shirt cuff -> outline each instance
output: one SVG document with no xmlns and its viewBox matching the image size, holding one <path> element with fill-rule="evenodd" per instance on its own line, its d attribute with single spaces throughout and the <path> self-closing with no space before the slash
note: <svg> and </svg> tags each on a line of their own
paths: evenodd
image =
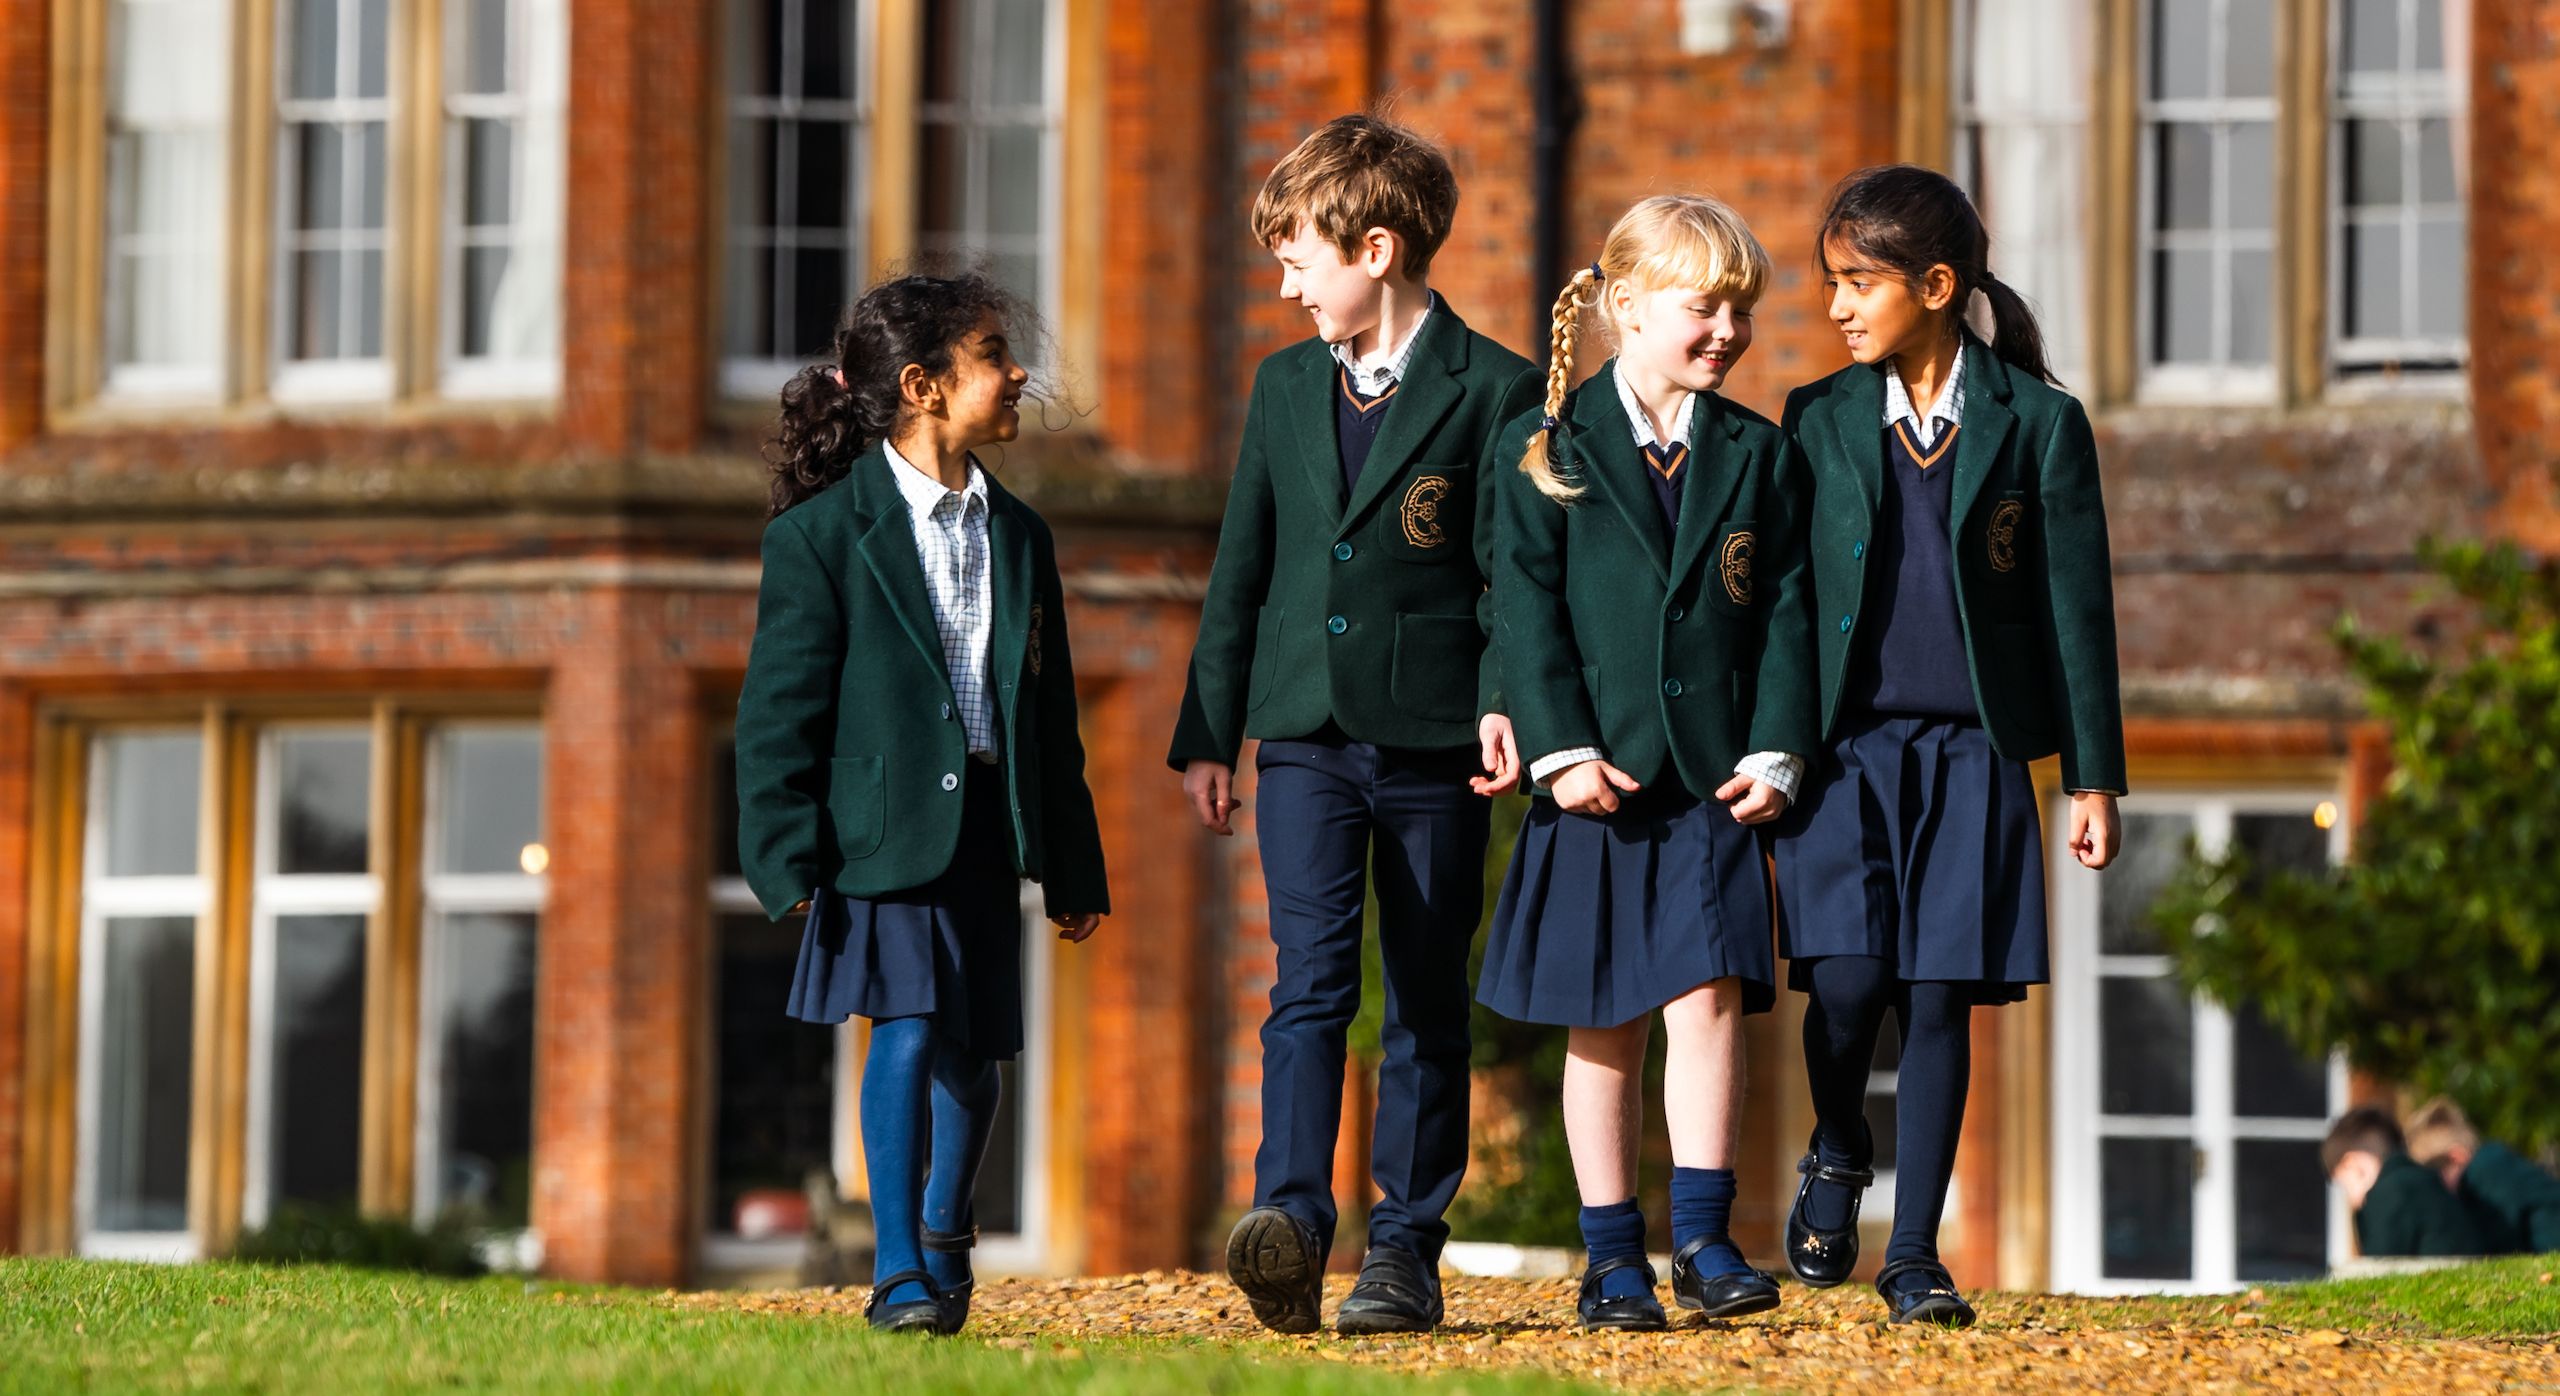
<svg viewBox="0 0 2560 1396">
<path fill-rule="evenodd" d="M 1552 753 L 1531 764 L 1530 778 L 1533 785 L 1544 786 L 1552 775 L 1581 762 L 1605 758 L 1605 751 L 1596 747 L 1577 747 Z"/>
<path fill-rule="evenodd" d="M 1769 784 L 1791 804 L 1795 802 L 1805 770 L 1805 763 L 1802 757 L 1782 752 L 1758 752 L 1742 758 L 1736 765 L 1736 773 Z"/>
</svg>

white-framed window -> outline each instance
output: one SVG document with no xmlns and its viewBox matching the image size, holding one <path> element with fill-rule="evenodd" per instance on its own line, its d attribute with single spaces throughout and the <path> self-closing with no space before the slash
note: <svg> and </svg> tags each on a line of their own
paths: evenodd
<svg viewBox="0 0 2560 1396">
<path fill-rule="evenodd" d="M 930 8 L 926 21 L 919 127 L 918 247 L 924 252 L 952 258 L 983 258 L 994 277 L 1054 321 L 1060 258 L 1058 205 L 1063 74 L 1063 5 L 1052 0 L 950 0 Z"/>
<path fill-rule="evenodd" d="M 2145 7 L 2142 95 L 2139 110 L 2138 338 L 2143 396 L 2203 400 L 2265 400 L 2273 398 L 2277 95 L 2275 0 L 2149 0 Z"/>
<path fill-rule="evenodd" d="M 212 398 L 220 392 L 223 363 L 225 220 L 230 80 L 228 35 L 231 18 L 227 0 L 115 0 L 107 14 L 109 62 L 106 105 L 103 390 L 106 395 L 154 398 Z"/>
<path fill-rule="evenodd" d="M 189 1212 L 199 932 L 210 913 L 211 884 L 201 868 L 204 752 L 200 728 L 103 732 L 91 747 L 81 892 L 80 1011 L 74 1228 L 81 1254 L 132 1259 L 190 1259 L 198 1250 Z"/>
<path fill-rule="evenodd" d="M 517 1233 L 517 1261 L 538 1263 L 538 1244 L 526 1235 L 532 1187 L 537 947 L 548 888 L 549 854 L 544 832 L 544 741 L 539 723 L 513 721 L 454 721 L 433 728 L 426 751 L 420 1030 L 415 1145 L 414 1215 L 422 1225 L 451 1213 L 501 1236 Z"/>
<path fill-rule="evenodd" d="M 838 314 L 859 290 L 867 268 L 873 16 L 868 0 L 753 0 L 729 6 L 728 215 L 721 375 L 724 392 L 749 397 L 768 395 L 804 363 L 829 350 Z"/>
<path fill-rule="evenodd" d="M 2180 988 L 2149 911 L 2191 844 L 2211 853 L 2238 846 L 2260 867 L 2301 871 L 2324 867 L 2345 853 L 2334 791 L 2269 789 L 2130 796 L 2123 803 L 2124 853 L 2102 876 L 2080 868 L 2061 847 L 2068 820 L 2052 818 L 2056 962 L 2053 1005 L 2052 1278 L 2056 1289 L 2080 1292 L 2219 1291 L 2261 1281 L 2316 1277 L 2347 1251 L 2347 1212 L 2328 1187 L 2317 1156 L 2329 1122 L 2346 1101 L 2344 1060 L 2305 1060 L 2247 1005 L 2225 1007 Z"/>
<path fill-rule="evenodd" d="M 360 1201 L 369 927 L 381 906 L 382 881 L 372 868 L 373 740 L 368 724 L 271 727 L 260 738 L 253 882 L 251 892 L 250 1063 L 242 1218 L 251 1227 L 267 1222 L 280 1202 L 350 1208 Z"/>
<path fill-rule="evenodd" d="M 2448 59 L 2468 38 L 2458 30 L 2463 7 L 2434 0 L 2347 0 L 2332 7 L 2332 117 L 2329 197 L 2331 354 L 2334 370 L 2343 380 L 2386 374 L 2429 374 L 2441 382 L 2455 382 L 2467 355 L 2466 215 L 2458 134 L 2464 111 L 2464 75 Z"/>
<path fill-rule="evenodd" d="M 449 0 L 446 12 L 443 256 L 439 311 L 443 391 L 452 396 L 548 396 L 559 385 L 568 0 Z"/>
<path fill-rule="evenodd" d="M 2096 17 L 2093 0 L 1954 0 L 1952 21 L 1955 110 L 1950 175 L 1970 193 L 1991 234 L 1990 269 L 2030 303 L 2045 338 L 2050 367 L 2066 387 L 2087 391 L 2090 90 Z"/>
<path fill-rule="evenodd" d="M 392 382 L 385 344 L 392 209 L 389 134 L 395 110 L 391 55 L 391 0 L 287 0 L 280 6 L 276 109 L 276 340 L 273 388 L 279 398 L 363 398 L 388 396 Z"/>
</svg>

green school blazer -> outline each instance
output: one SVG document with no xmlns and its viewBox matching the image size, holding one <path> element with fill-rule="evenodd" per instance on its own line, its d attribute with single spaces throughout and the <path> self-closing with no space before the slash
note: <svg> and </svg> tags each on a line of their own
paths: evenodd
<svg viewBox="0 0 2560 1396">
<path fill-rule="evenodd" d="M 2500 1252 L 2544 1253 L 2560 1251 L 2560 1181 L 2527 1158 L 2494 1140 L 2481 1143 L 2462 1173 L 2460 1195 L 2489 1246 Z"/>
<path fill-rule="evenodd" d="M 2487 1244 L 2464 1207 L 2438 1175 L 2399 1152 L 2384 1158 L 2380 1174 L 2353 1219 L 2361 1253 L 2370 1256 L 2477 1256 L 2487 1253 Z"/>
<path fill-rule="evenodd" d="M 1540 397 L 1540 375 L 1526 360 L 1468 328 L 1443 299 L 1427 320 L 1355 489 L 1346 496 L 1336 425 L 1340 367 L 1325 342 L 1313 338 L 1269 355 L 1257 372 L 1168 763 L 1177 771 L 1196 760 L 1233 764 L 1243 740 L 1301 738 L 1332 722 L 1353 739 L 1385 746 L 1432 749 L 1475 744 L 1478 717 L 1500 709 L 1497 665 L 1487 658 L 1492 614 L 1486 599 L 1493 535 L 1480 467 L 1497 428 Z"/>
<path fill-rule="evenodd" d="M 1668 534 L 1614 383 L 1614 361 L 1569 395 L 1564 412 L 1572 477 L 1585 493 L 1567 505 L 1541 493 L 1517 464 L 1543 419 L 1537 408 L 1511 422 L 1501 434 L 1496 482 L 1501 540 L 1494 585 L 1504 686 L 1524 762 L 1574 747 L 1600 747 L 1611 763 L 1648 787 L 1672 773 L 1702 798 L 1730 779 L 1739 760 L 1756 750 L 1809 754 L 1816 740 L 1814 647 L 1801 542 L 1802 464 L 1777 426 L 1711 393 L 1698 402 L 1678 530 Z"/>
<path fill-rule="evenodd" d="M 880 446 L 862 453 L 844 480 L 771 521 L 764 534 L 757 626 L 736 721 L 736 756 L 742 871 L 764 908 L 775 920 L 820 885 L 865 898 L 917 887 L 944 873 L 957 849 L 969 752 L 905 504 Z M 995 710 L 1019 875 L 1041 881 L 1052 916 L 1110 910 L 1096 816 L 1084 773 L 1071 654 L 1052 536 L 1043 519 L 989 477 L 989 539 L 993 578 L 989 691 Z"/>
<path fill-rule="evenodd" d="M 1965 412 L 1955 449 L 1951 516 L 1958 602 L 1975 696 L 1988 737 L 2000 755 L 2023 763 L 2059 752 L 2065 789 L 2123 793 L 2126 783 L 2111 568 L 2094 438 L 2077 400 L 2012 368 L 1969 335 L 1964 346 Z M 1815 630 L 1821 653 L 1821 716 L 1824 741 L 1837 736 L 1845 675 L 1870 588 L 1892 582 L 1869 576 L 1886 456 L 1881 370 L 1855 364 L 1789 394 L 1783 421 L 1810 465 Z"/>
</svg>

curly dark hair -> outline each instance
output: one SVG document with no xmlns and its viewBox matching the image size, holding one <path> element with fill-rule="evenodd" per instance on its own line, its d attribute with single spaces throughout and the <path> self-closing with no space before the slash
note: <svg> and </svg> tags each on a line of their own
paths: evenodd
<svg viewBox="0 0 2560 1396">
<path fill-rule="evenodd" d="M 880 282 L 845 310 L 834 334 L 832 360 L 810 364 L 794 376 L 781 392 L 779 418 L 764 447 L 772 478 L 768 518 L 777 516 L 843 479 L 860 453 L 894 434 L 907 412 L 897 381 L 909 363 L 937 378 L 953 369 L 955 348 L 991 313 L 1010 328 L 1034 333 L 1028 308 L 1017 295 L 981 272 L 966 271 L 945 275 L 911 274 Z"/>
</svg>

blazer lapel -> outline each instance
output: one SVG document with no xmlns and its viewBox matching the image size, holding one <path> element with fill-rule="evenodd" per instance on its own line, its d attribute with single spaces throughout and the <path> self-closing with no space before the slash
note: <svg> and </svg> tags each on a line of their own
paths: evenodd
<svg viewBox="0 0 2560 1396">
<path fill-rule="evenodd" d="M 1583 488 L 1603 495 L 1619 510 L 1639 539 L 1659 578 L 1668 586 L 1669 542 L 1660 509 L 1642 472 L 1648 469 L 1633 441 L 1633 427 L 1617 397 L 1614 358 L 1576 390 L 1570 409 L 1573 429 L 1567 438 L 1577 468 L 1571 478 Z"/>
<path fill-rule="evenodd" d="M 1466 327 L 1443 301 L 1429 314 L 1393 399 L 1383 409 L 1387 414 L 1339 522 L 1339 531 L 1349 531 L 1399 481 L 1420 446 L 1459 402 L 1464 392 L 1458 373 L 1466 366 Z M 1338 440 L 1335 447 L 1335 470 L 1340 472 Z"/>
<path fill-rule="evenodd" d="M 917 552 L 911 514 L 890 473 L 896 468 L 877 445 L 855 462 L 845 486 L 856 489 L 858 510 L 871 518 L 856 547 L 909 638 L 949 677 Z"/>
<path fill-rule="evenodd" d="M 1833 397 L 1829 418 L 1839 457 L 1856 483 L 1864 503 L 1867 518 L 1872 521 L 1880 511 L 1886 455 L 1883 432 L 1884 394 L 1881 369 L 1865 369 L 1848 374 L 1842 391 Z"/>
<path fill-rule="evenodd" d="M 1010 699 L 1017 691 L 1030 637 L 1034 563 L 1030 532 L 1020 514 L 1021 505 L 991 480 L 989 520 L 993 602 L 990 667 L 999 704 L 1010 718 Z"/>
<path fill-rule="evenodd" d="M 1955 450 L 1955 475 L 1950 522 L 1951 529 L 1959 531 L 1988 479 L 2016 418 L 2008 403 L 2011 394 L 2006 367 L 1986 347 L 1968 337 L 1965 347 L 1966 402 Z"/>
<path fill-rule="evenodd" d="M 1340 368 L 1328 349 L 1310 357 L 1307 368 L 1293 375 L 1286 396 L 1300 457 L 1328 534 L 1339 527 L 1343 498 L 1342 468 L 1334 396 L 1339 390 L 1335 380 Z"/>
<path fill-rule="evenodd" d="M 1686 578 L 1730 510 L 1733 499 L 1751 466 L 1746 454 L 1726 444 L 1739 437 L 1742 421 L 1726 410 L 1720 397 L 1712 393 L 1700 395 L 1690 433 L 1692 450 L 1686 467 L 1692 476 L 1683 487 L 1679 526 L 1670 561 L 1669 581 L 1674 590 Z"/>
</svg>

